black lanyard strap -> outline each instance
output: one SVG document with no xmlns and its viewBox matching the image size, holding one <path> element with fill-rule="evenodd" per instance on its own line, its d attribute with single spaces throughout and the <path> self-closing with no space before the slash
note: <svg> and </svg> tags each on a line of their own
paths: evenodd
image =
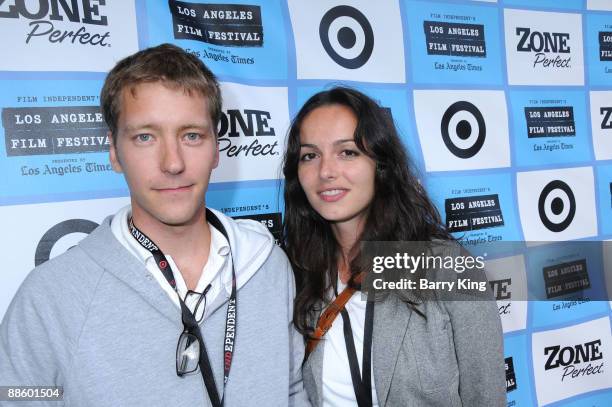
<svg viewBox="0 0 612 407">
<path fill-rule="evenodd" d="M 199 367 L 211 402 L 214 407 L 222 407 L 224 402 L 225 387 L 229 377 L 235 346 L 237 308 L 237 300 L 236 275 L 230 247 L 230 259 L 232 259 L 232 289 L 227 308 L 224 341 L 223 347 L 224 367 L 223 398 L 219 397 L 211 365 L 203 338 L 195 317 L 178 293 L 174 274 L 168 261 L 161 249 L 149 238 L 135 226 L 132 218 L 130 217 L 128 224 L 131 233 L 138 243 L 152 254 L 158 267 L 168 282 L 177 294 L 181 310 L 183 323 L 187 322 L 193 329 L 194 334 L 200 342 L 200 350 Z M 221 233 L 229 241 L 227 232 L 218 217 L 210 210 L 206 209 L 206 221 Z M 206 295 L 205 291 L 202 295 Z"/>
<path fill-rule="evenodd" d="M 374 301 L 368 301 L 366 305 L 362 361 L 362 373 L 359 372 L 359 365 L 356 352 L 349 315 L 345 308 L 340 311 L 343 319 L 343 330 L 352 381 L 358 407 L 372 407 L 371 364 L 371 359 L 373 324 L 373 315 Z"/>
</svg>

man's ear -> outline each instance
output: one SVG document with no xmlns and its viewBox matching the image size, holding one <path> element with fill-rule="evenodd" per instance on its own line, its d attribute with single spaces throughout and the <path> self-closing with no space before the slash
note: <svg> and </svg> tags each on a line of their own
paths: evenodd
<svg viewBox="0 0 612 407">
<path fill-rule="evenodd" d="M 111 164 L 114 171 L 118 173 L 123 173 L 122 168 L 119 160 L 115 142 L 114 143 L 113 135 L 110 131 L 106 134 L 109 139 L 110 146 L 109 149 L 109 160 Z"/>
</svg>

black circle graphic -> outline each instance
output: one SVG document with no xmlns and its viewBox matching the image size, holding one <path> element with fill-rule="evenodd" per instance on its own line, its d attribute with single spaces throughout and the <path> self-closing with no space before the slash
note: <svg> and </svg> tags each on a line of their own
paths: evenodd
<svg viewBox="0 0 612 407">
<path fill-rule="evenodd" d="M 540 218 L 545 227 L 551 231 L 556 232 L 560 232 L 566 229 L 571 223 L 575 215 L 576 209 L 576 201 L 572 190 L 565 182 L 558 180 L 553 180 L 546 185 L 540 194 L 538 204 L 538 210 Z M 551 221 L 546 212 L 545 203 L 548 195 L 555 190 L 560 190 L 564 192 L 569 201 L 569 211 L 564 220 L 558 223 Z M 565 208 L 563 200 L 556 196 L 551 203 L 551 211 L 556 215 L 561 214 Z"/>
<path fill-rule="evenodd" d="M 42 237 L 37 246 L 35 254 L 35 267 L 49 260 L 51 252 L 55 244 L 63 237 L 72 233 L 82 233 L 89 234 L 99 225 L 93 221 L 82 219 L 70 219 L 57 224 L 48 230 Z"/>
<path fill-rule="evenodd" d="M 347 49 L 352 48 L 355 44 L 357 39 L 354 31 L 348 27 L 342 27 L 338 32 L 338 41 L 340 45 Z"/>
<path fill-rule="evenodd" d="M 467 120 L 462 120 L 457 124 L 456 128 L 456 132 L 458 137 L 463 140 L 467 140 L 471 134 L 472 129 L 470 124 Z"/>
<path fill-rule="evenodd" d="M 484 144 L 486 136 L 486 127 L 484 118 L 476 106 L 469 102 L 465 101 L 459 101 L 452 104 L 445 112 L 441 121 L 441 132 L 444 143 L 451 153 L 460 158 L 465 159 L 470 158 L 477 154 Z M 474 142 L 468 149 L 461 148 L 454 144 L 450 137 L 449 128 L 450 122 L 454 115 L 461 111 L 465 111 L 469 113 L 476 119 L 478 126 L 478 133 Z M 459 139 L 466 140 L 473 136 L 473 129 L 469 122 L 461 119 L 454 130 Z"/>
<path fill-rule="evenodd" d="M 562 199 L 557 197 L 556 199 L 555 197 L 551 203 L 551 209 L 554 214 L 557 215 L 561 214 L 564 208 L 563 200 Z"/>
<path fill-rule="evenodd" d="M 347 5 L 339 5 L 327 11 L 321 20 L 319 28 L 319 34 L 321 42 L 326 52 L 336 63 L 345 68 L 350 69 L 357 69 L 364 65 L 369 59 L 372 53 L 374 46 L 374 35 L 371 25 L 365 15 L 355 8 Z M 364 43 L 363 48 L 359 54 L 353 58 L 346 58 L 342 56 L 335 50 L 330 41 L 330 28 L 332 23 L 340 17 L 349 17 L 356 21 L 362 28 L 364 35 Z M 351 27 L 344 26 L 338 30 L 337 34 L 338 43 L 343 47 L 347 49 L 353 48 L 356 43 L 357 35 Z"/>
</svg>

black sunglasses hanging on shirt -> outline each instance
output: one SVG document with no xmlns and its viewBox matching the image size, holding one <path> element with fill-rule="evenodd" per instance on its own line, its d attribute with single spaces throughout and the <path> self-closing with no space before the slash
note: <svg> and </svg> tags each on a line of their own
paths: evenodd
<svg viewBox="0 0 612 407">
<path fill-rule="evenodd" d="M 219 397 L 206 347 L 197 321 L 195 316 L 189 309 L 178 293 L 173 272 L 165 256 L 158 246 L 134 225 L 131 216 L 128 223 L 131 234 L 138 242 L 138 243 L 152 254 L 160 270 L 177 295 L 181 309 L 181 314 L 184 330 L 180 336 L 177 346 L 177 375 L 182 376 L 197 370 L 188 364 L 189 356 L 197 355 L 198 364 L 211 402 L 214 407 L 223 407 L 225 387 L 228 380 L 232 361 L 235 341 L 237 306 L 236 295 L 236 276 L 230 246 L 230 258 L 232 262 L 232 289 L 227 308 L 224 344 L 224 372 L 223 395 Z M 220 232 L 229 241 L 229 237 L 222 223 L 212 211 L 206 208 L 206 219 L 208 223 Z M 201 294 L 205 297 L 210 285 Z"/>
</svg>

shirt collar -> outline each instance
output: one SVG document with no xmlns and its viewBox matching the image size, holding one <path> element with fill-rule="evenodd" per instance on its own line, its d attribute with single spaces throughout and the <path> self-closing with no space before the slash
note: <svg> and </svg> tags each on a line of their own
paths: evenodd
<svg viewBox="0 0 612 407">
<path fill-rule="evenodd" d="M 120 210 L 113 219 L 111 225 L 112 229 L 119 233 L 123 239 L 123 241 L 127 243 L 128 248 L 142 263 L 146 264 L 149 259 L 153 257 L 152 253 L 140 245 L 130 232 L 128 224 L 129 217 L 131 216 L 131 206 L 129 205 Z M 230 248 L 228 240 L 223 235 L 220 231 L 208 224 L 211 231 L 211 240 L 210 253 L 224 257 L 228 256 L 230 252 Z"/>
</svg>

